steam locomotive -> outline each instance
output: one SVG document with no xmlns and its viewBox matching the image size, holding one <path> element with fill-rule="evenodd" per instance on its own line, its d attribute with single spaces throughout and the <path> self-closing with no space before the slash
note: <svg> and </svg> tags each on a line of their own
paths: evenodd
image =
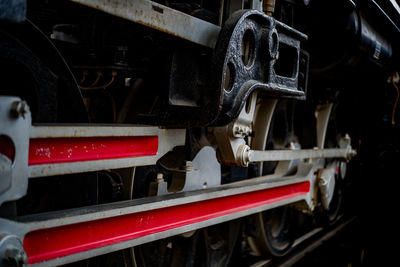
<svg viewBox="0 0 400 267">
<path fill-rule="evenodd" d="M 299 0 L 130 0 L 1 0 L 0 7 L 0 266 L 40 265 L 49 266 L 68 264 L 76 266 L 235 266 L 245 254 L 266 257 L 282 257 L 291 251 L 296 240 L 312 229 L 336 224 L 344 215 L 354 213 L 361 176 L 366 174 L 370 163 L 386 163 L 397 151 L 399 85 L 400 2 L 395 0 L 351 0 L 329 1 Z"/>
</svg>

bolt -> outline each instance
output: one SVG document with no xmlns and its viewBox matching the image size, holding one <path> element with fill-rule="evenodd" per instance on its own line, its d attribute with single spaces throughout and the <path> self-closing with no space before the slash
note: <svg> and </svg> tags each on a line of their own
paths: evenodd
<svg viewBox="0 0 400 267">
<path fill-rule="evenodd" d="M 11 113 L 12 117 L 16 118 L 21 117 L 25 118 L 25 116 L 29 111 L 29 107 L 26 102 L 27 101 L 20 100 L 22 101 L 14 101 L 11 106 Z"/>
<path fill-rule="evenodd" d="M 164 181 L 163 173 L 158 173 L 157 175 L 156 182 L 159 184 L 163 183 Z"/>
<path fill-rule="evenodd" d="M 233 129 L 233 135 L 238 135 L 240 132 L 240 127 L 236 125 L 235 125 Z"/>
<path fill-rule="evenodd" d="M 348 154 L 347 156 L 347 160 L 349 160 L 357 155 L 357 152 L 355 150 L 351 149 Z"/>
<path fill-rule="evenodd" d="M 249 155 L 250 151 L 250 147 L 244 144 L 243 144 L 239 146 L 237 150 L 237 159 L 236 159 L 239 166 L 246 167 L 248 167 L 248 165 L 250 162 Z"/>
<path fill-rule="evenodd" d="M 4 266 L 24 266 L 22 265 L 28 262 L 28 258 L 25 252 L 24 251 L 19 249 L 14 246 L 10 246 L 10 247 L 6 249 L 3 260 L 4 264 Z"/>
<path fill-rule="evenodd" d="M 294 142 L 290 142 L 289 147 L 291 150 L 295 150 L 296 148 L 296 146 Z"/>
<path fill-rule="evenodd" d="M 193 165 L 192 161 L 186 161 L 185 160 L 184 165 L 183 167 L 185 171 L 194 171 Z"/>
<path fill-rule="evenodd" d="M 350 135 L 346 133 L 344 139 L 345 141 L 350 142 L 351 140 L 350 136 L 348 136 Z"/>
<path fill-rule="evenodd" d="M 233 128 L 233 136 L 236 137 L 242 137 L 247 136 L 251 134 L 252 130 L 251 128 L 247 126 L 235 125 Z"/>
</svg>

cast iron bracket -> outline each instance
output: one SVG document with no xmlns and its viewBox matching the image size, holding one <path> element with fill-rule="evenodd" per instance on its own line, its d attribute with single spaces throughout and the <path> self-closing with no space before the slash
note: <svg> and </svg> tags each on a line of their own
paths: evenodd
<svg viewBox="0 0 400 267">
<path fill-rule="evenodd" d="M 227 124 L 237 117 L 244 106 L 249 95 L 255 90 L 274 96 L 299 99 L 305 99 L 306 89 L 308 58 L 306 53 L 301 52 L 300 45 L 301 40 L 306 40 L 307 36 L 296 30 L 256 10 L 241 10 L 234 13 L 226 22 L 222 28 L 215 48 L 213 62 L 214 88 L 221 95 L 215 99 L 219 102 L 214 104 L 220 108 L 219 116 L 214 124 L 219 125 Z"/>
</svg>

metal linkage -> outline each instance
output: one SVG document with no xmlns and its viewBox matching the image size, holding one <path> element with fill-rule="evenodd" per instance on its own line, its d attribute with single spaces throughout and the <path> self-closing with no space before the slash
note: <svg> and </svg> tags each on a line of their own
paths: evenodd
<svg viewBox="0 0 400 267">
<path fill-rule="evenodd" d="M 131 21 L 159 30 L 167 33 L 190 41 L 207 47 L 214 48 L 220 29 L 220 27 L 205 21 L 149 0 L 135 0 L 131 1 L 111 0 L 70 0 L 73 2 L 79 3 Z"/>
<path fill-rule="evenodd" d="M 340 144 L 340 148 L 328 148 L 302 149 L 280 150 L 253 150 L 248 146 L 243 138 L 231 132 L 232 130 L 232 125 L 237 125 L 237 122 L 233 122 L 227 126 L 214 128 L 214 132 L 219 143 L 219 149 L 220 160 L 226 164 L 229 164 L 246 167 L 251 163 L 269 161 L 287 161 L 311 159 L 316 159 L 333 158 L 342 159 L 348 161 L 357 154 L 350 144 L 350 137 L 347 136 L 341 139 Z M 247 134 L 247 137 L 252 131 L 251 127 Z M 269 110 L 272 112 L 273 108 Z"/>
<path fill-rule="evenodd" d="M 29 177 L 38 177 L 62 174 L 75 173 L 109 169 L 113 169 L 147 165 L 153 165 L 163 155 L 169 151 L 175 146 L 184 145 L 185 135 L 185 130 L 163 129 L 156 127 L 122 126 L 34 126 L 31 128 L 29 152 Z"/>
<path fill-rule="evenodd" d="M 298 171 L 295 175 L 286 177 L 263 177 L 229 184 L 203 190 L 179 193 L 141 199 L 54 212 L 7 219 L 0 219 L 0 229 L 17 237 L 21 242 L 28 258 L 28 265 L 35 264 L 49 266 L 64 264 L 126 248 L 166 237 L 183 233 L 215 224 L 245 216 L 280 206 L 301 201 L 312 208 L 313 185 L 315 178 L 314 172 L 317 165 L 305 163 L 299 166 Z"/>
<path fill-rule="evenodd" d="M 311 149 L 275 150 L 270 151 L 252 150 L 245 144 L 242 148 L 237 150 L 237 159 L 236 164 L 244 166 L 248 166 L 249 163 L 253 162 L 276 161 L 290 161 L 294 160 L 315 159 L 333 158 L 346 160 L 347 161 L 349 160 L 357 154 L 355 150 L 351 148 L 350 141 L 350 136 L 346 136 L 340 140 L 340 148 L 328 148 L 324 149 L 320 148 Z"/>
<path fill-rule="evenodd" d="M 280 206 L 301 201 L 312 210 L 316 168 L 322 167 L 317 164 L 302 163 L 295 175 L 286 177 L 265 177 L 219 186 L 199 179 L 202 184 L 184 184 L 198 189 L 207 182 L 207 186 L 217 186 L 212 188 L 107 204 L 6 219 L 0 219 L 0 227 L 2 234 L 0 241 L 0 251 L 2 259 L 17 264 L 53 266 L 88 258 L 219 223 Z M 185 143 L 185 130 L 164 130 L 154 127 L 66 126 L 30 126 L 29 108 L 19 99 L 11 97 L 2 97 L 1 116 L 11 121 L 11 118 L 22 118 L 21 125 L 7 124 L 10 129 L 4 129 L 3 124 L 0 130 L 3 135 L 11 140 L 11 144 L 17 144 L 15 132 L 21 132 L 20 142 L 26 145 L 20 148 L 16 147 L 14 156 L 1 146 L 1 153 L 12 159 L 22 155 L 26 158 L 23 162 L 14 161 L 15 168 L 21 168 L 24 173 L 16 172 L 12 168 L 11 185 L 23 177 L 26 184 L 28 176 L 34 177 L 75 172 L 81 172 L 146 164 L 152 164 L 173 147 Z M 211 181 L 217 181 L 220 176 L 219 165 L 215 160 L 211 174 L 207 172 L 207 161 L 202 158 L 215 158 L 214 149 L 205 147 L 193 162 L 193 167 L 200 169 L 186 172 L 186 179 L 193 180 L 210 177 Z M 244 117 L 235 125 L 245 127 L 249 122 Z M 9 179 L 8 173 L 6 169 L 5 177 Z M 254 102 L 250 110 L 254 110 Z"/>
<path fill-rule="evenodd" d="M 263 151 L 249 150 L 246 157 L 249 163 L 251 162 L 274 161 L 285 161 L 301 159 L 312 159 L 335 158 L 348 160 L 357 154 L 354 150 L 350 147 L 346 148 L 330 149 L 313 149 L 291 150 L 285 150 Z"/>
<path fill-rule="evenodd" d="M 19 264 L 54 266 L 84 259 L 198 229 L 292 203 L 303 203 L 297 207 L 312 210 L 315 206 L 317 171 L 325 167 L 323 159 L 297 163 L 296 174 L 283 177 L 280 173 L 224 185 L 195 191 L 170 194 L 133 200 L 6 219 L 0 219 L 0 228 L 3 234 L 0 240 L 0 252 L 3 258 Z M 25 153 L 15 149 L 16 153 L 23 153 L 26 158 L 24 166 L 29 166 L 21 176 L 27 181 L 27 176 L 51 175 L 69 172 L 81 172 L 112 168 L 119 168 L 141 164 L 152 164 L 173 147 L 185 143 L 185 130 L 163 130 L 155 127 L 65 126 L 31 126 L 26 120 L 21 127 L 26 130 L 23 140 L 26 142 Z M 185 179 L 196 180 L 196 184 L 184 184 L 197 189 L 204 184 L 206 176 L 213 176 L 210 181 L 219 181 L 218 162 L 213 162 L 212 172 L 207 172 L 207 158 L 215 158 L 215 151 L 210 147 L 205 147 L 188 167 Z M 349 156 L 352 152 L 347 138 L 346 152 L 340 149 L 332 150 L 291 151 L 268 157 L 270 151 L 260 151 L 260 156 L 249 151 L 248 160 L 272 160 L 304 157 L 309 158 Z M 232 137 L 241 140 L 251 132 L 252 118 L 256 108 L 256 93 L 238 120 L 227 126 L 219 128 L 222 132 L 229 128 Z M 0 113 L 4 117 L 16 115 L 29 118 L 29 110 L 20 107 L 18 98 L 3 97 L 4 103 L 8 103 Z M 7 132 L 1 127 L 1 133 L 5 133 L 7 137 L 21 128 L 13 128 L 13 132 Z M 249 131 L 240 131 L 240 127 L 249 127 Z M 29 138 L 30 149 L 29 156 L 26 150 Z M 199 168 L 198 172 L 189 168 Z M 12 176 L 12 183 L 17 179 Z"/>
<path fill-rule="evenodd" d="M 245 157 L 248 147 L 244 139 L 245 137 L 250 135 L 253 131 L 253 121 L 254 113 L 256 108 L 257 94 L 255 91 L 249 98 L 247 108 L 243 108 L 240 113 L 237 119 L 229 124 L 225 126 L 217 127 L 214 128 L 214 132 L 218 145 L 218 149 L 219 161 L 229 165 L 248 166 L 247 160 Z"/>
<path fill-rule="evenodd" d="M 31 116 L 28 105 L 19 98 L 0 96 L 1 107 L 0 112 L 0 175 L 1 179 L 0 188 L 0 204 L 6 201 L 19 199 L 26 194 L 29 178 L 112 169 L 149 165 L 154 165 L 162 156 L 175 147 L 185 144 L 185 129 L 161 129 L 157 127 L 151 127 L 127 125 L 123 126 L 106 125 L 101 126 L 85 125 L 77 126 L 59 125 L 31 126 Z"/>
<path fill-rule="evenodd" d="M 314 159 L 335 158 L 347 161 L 356 155 L 356 151 L 352 149 L 350 137 L 347 135 L 339 141 L 339 148 L 323 148 L 330 114 L 332 107 L 331 103 L 317 109 L 317 123 L 316 127 L 318 148 L 312 149 L 269 150 L 260 150 L 265 147 L 266 138 L 276 103 L 275 101 L 263 99 L 262 105 L 256 108 L 257 96 L 257 92 L 253 92 L 249 98 L 248 105 L 242 109 L 237 119 L 226 126 L 214 128 L 214 132 L 219 148 L 218 152 L 220 161 L 227 164 L 247 167 L 249 163 L 272 161 L 291 161 L 309 159 Z M 253 149 L 247 144 L 244 138 L 250 136 L 253 132 L 253 120 L 255 120 L 256 131 L 252 141 L 252 145 Z"/>
</svg>

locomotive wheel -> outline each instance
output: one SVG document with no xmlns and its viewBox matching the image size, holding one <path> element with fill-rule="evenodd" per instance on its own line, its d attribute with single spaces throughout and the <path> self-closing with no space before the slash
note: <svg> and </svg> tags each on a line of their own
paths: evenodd
<svg viewBox="0 0 400 267">
<path fill-rule="evenodd" d="M 137 267 L 165 267 L 180 266 L 195 267 L 199 266 L 212 267 L 223 267 L 228 266 L 238 235 L 240 228 L 240 224 L 238 220 L 212 226 L 182 235 L 156 241 L 135 247 L 135 256 Z"/>
<path fill-rule="evenodd" d="M 337 221 L 341 214 L 341 209 L 343 205 L 343 192 L 344 182 L 343 182 L 346 172 L 346 163 L 335 160 L 326 160 L 326 166 L 333 163 L 336 167 L 335 174 L 335 184 L 333 196 L 331 201 L 327 210 L 324 211 L 325 219 L 330 225 Z M 324 148 L 334 148 L 339 147 L 339 140 L 341 136 L 338 126 L 336 118 L 336 105 L 334 105 L 330 114 L 329 120 L 326 132 Z"/>
<path fill-rule="evenodd" d="M 342 179 L 340 176 L 340 171 L 337 171 L 339 172 L 335 174 L 335 186 L 334 190 L 333 197 L 326 212 L 327 219 L 329 224 L 333 224 L 335 222 L 340 218 L 343 199 L 343 184 Z"/>
<path fill-rule="evenodd" d="M 0 89 L 1 95 L 17 96 L 28 103 L 31 113 L 33 123 L 76 122 L 87 122 L 87 116 L 83 101 L 73 76 L 61 55 L 53 45 L 37 27 L 29 21 L 19 24 L 8 24 L 0 26 L 0 78 L 2 85 Z M 72 175 L 67 179 L 56 177 L 52 179 L 37 179 L 29 182 L 27 195 L 17 201 L 8 203 L 16 207 L 13 211 L 15 216 L 64 208 L 71 208 L 82 202 L 86 204 L 95 203 L 92 183 L 93 175 L 90 174 L 80 178 L 76 175 Z M 72 188 L 77 189 L 90 188 L 88 194 L 75 194 L 74 198 L 65 195 Z"/>
<path fill-rule="evenodd" d="M 236 241 L 237 241 L 240 228 L 240 221 L 236 220 L 208 227 L 203 230 L 205 242 L 206 252 L 207 257 L 205 266 L 210 267 L 223 267 L 228 266 Z"/>
<path fill-rule="evenodd" d="M 255 253 L 259 255 L 263 255 L 282 256 L 289 252 L 295 240 L 293 230 L 293 221 L 295 221 L 295 211 L 289 206 L 285 206 L 260 213 L 254 216 L 251 220 L 253 226 L 248 240 L 250 246 Z M 259 139 L 253 141 L 253 149 L 265 149 L 269 150 L 276 149 L 282 149 L 288 146 L 293 139 L 293 131 L 291 117 L 291 102 L 282 101 L 277 104 L 272 116 L 270 130 L 268 123 L 262 122 L 269 119 L 264 116 L 268 113 L 272 114 L 270 109 L 275 105 L 271 100 L 261 99 L 255 116 L 256 128 L 256 134 L 258 127 L 267 127 L 262 131 L 258 131 L 264 133 L 263 135 L 254 137 Z M 259 173 L 266 175 L 274 173 L 279 163 L 277 162 L 265 162 L 259 165 Z M 289 173 L 289 169 L 284 172 Z"/>
<path fill-rule="evenodd" d="M 205 258 L 199 240 L 201 236 L 199 231 L 196 231 L 192 236 L 188 237 L 180 236 L 176 236 L 148 243 L 135 247 L 135 253 L 136 263 L 138 267 L 158 267 L 181 266 L 201 266 L 203 265 L 198 263 Z"/>
<path fill-rule="evenodd" d="M 294 227 L 293 222 L 295 217 L 293 209 L 288 206 L 284 206 L 260 213 L 253 217 L 251 221 L 253 227 L 248 240 L 251 249 L 259 256 L 263 255 L 280 257 L 288 253 L 293 245 L 294 239 Z"/>
</svg>

